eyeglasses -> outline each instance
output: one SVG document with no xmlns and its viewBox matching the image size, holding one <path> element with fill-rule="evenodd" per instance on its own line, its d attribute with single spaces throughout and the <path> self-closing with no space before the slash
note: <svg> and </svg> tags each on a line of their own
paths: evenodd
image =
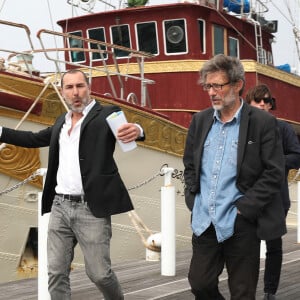
<svg viewBox="0 0 300 300">
<path fill-rule="evenodd" d="M 213 84 L 203 84 L 202 86 L 204 91 L 209 91 L 212 87 L 214 91 L 218 91 L 222 90 L 223 86 L 230 84 L 232 82 L 227 82 L 223 84 L 211 83 Z"/>
<path fill-rule="evenodd" d="M 275 98 L 266 97 L 262 97 L 264 98 L 254 98 L 254 100 L 256 103 L 260 103 L 263 99 L 263 101 L 265 104 L 273 103 L 273 99 Z"/>
</svg>

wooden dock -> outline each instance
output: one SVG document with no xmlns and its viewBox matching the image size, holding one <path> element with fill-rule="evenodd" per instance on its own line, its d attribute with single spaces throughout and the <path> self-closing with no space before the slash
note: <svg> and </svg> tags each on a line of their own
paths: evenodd
<svg viewBox="0 0 300 300">
<path fill-rule="evenodd" d="M 113 265 L 113 267 L 121 283 L 125 296 L 125 300 L 153 300 L 157 299 L 168 300 L 188 300 L 193 299 L 187 279 L 187 275 L 191 254 L 191 249 L 185 251 L 181 251 L 176 254 L 176 276 L 161 276 L 161 269 L 160 262 L 150 262 L 143 260 L 127 261 Z M 277 300 L 296 300 L 300 299 L 300 245 L 297 241 L 297 231 L 295 226 L 288 227 L 288 234 L 284 236 L 283 242 L 284 252 L 281 280 L 277 295 Z M 0 284 L 0 300 L 35 300 L 38 298 L 37 287 L 37 279 L 28 279 Z M 84 269 L 78 269 L 71 272 L 72 300 L 90 300 L 103 299 L 95 287 L 86 276 Z M 220 279 L 220 290 L 226 299 L 230 299 L 227 284 L 227 278 L 225 270 Z M 264 259 L 261 259 L 261 266 L 260 277 L 257 292 L 257 299 L 263 299 L 263 292 L 262 279 L 264 267 Z"/>
</svg>

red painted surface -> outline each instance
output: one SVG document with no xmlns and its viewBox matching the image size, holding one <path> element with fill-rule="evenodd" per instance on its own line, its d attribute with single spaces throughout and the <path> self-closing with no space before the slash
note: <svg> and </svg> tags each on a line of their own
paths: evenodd
<svg viewBox="0 0 300 300">
<path fill-rule="evenodd" d="M 18 96 L 20 95 L 11 94 L 4 92 L 0 91 L 0 106 L 2 106 L 26 112 L 29 109 L 33 102 L 33 100 L 29 98 Z M 42 111 L 42 103 L 37 103 L 35 107 L 33 109 L 31 113 L 38 115 L 40 115 Z"/>
<path fill-rule="evenodd" d="M 226 40 L 229 36 L 239 40 L 240 59 L 252 60 L 256 61 L 257 57 L 255 46 L 255 31 L 253 23 L 235 17 L 223 12 L 219 12 L 212 8 L 189 3 L 172 4 L 131 8 L 92 14 L 57 22 L 62 27 L 63 31 L 71 32 L 81 30 L 86 39 L 88 28 L 105 27 L 106 42 L 111 43 L 110 36 L 110 26 L 130 24 L 131 48 L 137 49 L 135 31 L 135 23 L 156 21 L 159 50 L 159 55 L 145 61 L 157 62 L 158 65 L 168 61 L 193 61 L 206 60 L 214 56 L 213 49 L 212 33 L 214 25 L 222 26 L 226 33 Z M 208 96 L 197 83 L 198 79 L 198 71 L 177 72 L 170 70 L 157 73 L 148 73 L 144 76 L 155 81 L 155 85 L 147 85 L 151 101 L 151 108 L 168 116 L 172 121 L 183 126 L 188 127 L 194 111 L 202 110 L 211 105 Z M 273 78 L 255 73 L 247 73 L 245 90 L 254 85 L 261 83 L 269 84 L 277 100 L 277 110 L 275 114 L 280 117 L 293 121 L 300 122 L 300 106 L 297 96 L 299 92 L 299 87 L 284 82 Z M 169 55 L 165 54 L 164 43 L 163 20 L 185 19 L 187 28 L 188 52 L 184 54 Z M 111 93 L 107 79 L 103 77 L 94 78 L 92 90 L 98 93 Z M 206 52 L 201 54 L 200 41 L 198 30 L 198 19 L 206 20 Z M 132 91 L 140 100 L 140 86 L 128 78 L 124 92 L 124 98 Z M 270 41 L 274 35 L 263 31 L 263 49 L 272 52 Z M 127 58 L 120 58 L 117 63 L 127 64 Z M 110 55 L 106 64 L 113 64 Z M 86 64 L 91 63 L 86 55 Z M 112 79 L 118 87 L 116 78 Z M 96 66 L 102 62 L 94 62 Z"/>
</svg>

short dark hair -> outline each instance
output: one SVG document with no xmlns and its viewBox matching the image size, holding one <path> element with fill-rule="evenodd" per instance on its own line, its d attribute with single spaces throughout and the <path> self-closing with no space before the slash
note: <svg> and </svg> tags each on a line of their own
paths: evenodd
<svg viewBox="0 0 300 300">
<path fill-rule="evenodd" d="M 89 85 L 89 80 L 86 74 L 82 71 L 78 69 L 72 69 L 70 70 L 69 70 L 62 74 L 61 79 L 61 87 L 63 87 L 63 80 L 66 74 L 70 74 L 81 73 L 83 76 L 87 84 Z"/>
<path fill-rule="evenodd" d="M 259 99 L 264 99 L 266 94 L 268 95 L 268 98 L 270 98 L 271 110 L 275 110 L 276 108 L 276 100 L 272 96 L 270 88 L 265 84 L 261 84 L 253 87 L 248 90 L 246 95 L 245 98 L 246 102 L 249 104 L 250 104 L 252 100 Z"/>
</svg>

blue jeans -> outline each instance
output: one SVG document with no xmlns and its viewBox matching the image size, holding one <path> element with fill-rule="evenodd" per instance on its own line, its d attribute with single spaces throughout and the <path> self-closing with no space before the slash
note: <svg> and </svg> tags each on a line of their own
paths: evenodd
<svg viewBox="0 0 300 300">
<path fill-rule="evenodd" d="M 77 203 L 66 200 L 58 196 L 55 196 L 49 220 L 47 249 L 48 253 L 48 288 L 52 300 L 67 300 L 71 299 L 71 292 L 69 274 L 70 276 L 71 265 L 74 255 L 74 248 L 78 241 L 84 257 L 86 272 L 91 281 L 94 282 L 97 287 L 103 294 L 105 300 L 123 300 L 124 298 L 121 287 L 115 274 L 111 268 L 110 252 L 111 226 L 111 218 L 97 218 L 93 216 L 86 203 Z"/>
</svg>

